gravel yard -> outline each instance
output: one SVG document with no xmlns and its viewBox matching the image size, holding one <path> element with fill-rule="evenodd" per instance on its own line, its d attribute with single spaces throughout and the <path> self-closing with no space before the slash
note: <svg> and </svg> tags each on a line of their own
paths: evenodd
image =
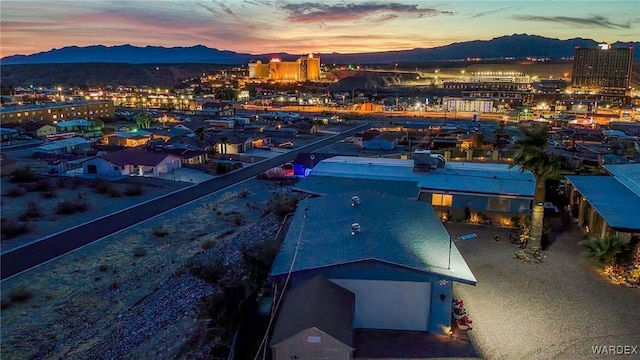
<svg viewBox="0 0 640 360">
<path fill-rule="evenodd" d="M 271 215 L 262 219 L 261 212 L 275 192 L 281 192 L 287 189 L 277 189 L 268 181 L 250 180 L 95 243 L 3 282 L 2 287 L 3 306 L 1 336 L 2 345 L 0 359 L 88 359 L 175 358 L 185 351 L 185 347 L 202 329 L 196 314 L 202 298 L 221 290 L 180 269 L 190 258 L 208 248 L 205 253 L 224 253 L 231 269 L 237 260 L 239 244 L 257 242 L 274 236 L 280 223 Z M 14 297 L 19 291 L 28 294 L 27 299 Z"/>
<path fill-rule="evenodd" d="M 563 233 L 550 248 L 543 263 L 537 264 L 514 259 L 514 252 L 518 249 L 506 240 L 498 242 L 493 241 L 494 234 L 501 233 L 501 239 L 509 239 L 506 231 L 447 222 L 446 227 L 453 238 L 473 232 L 479 234 L 477 239 L 456 243 L 478 280 L 477 287 L 455 284 L 456 297 L 463 299 L 473 321 L 473 329 L 469 333 L 476 349 L 483 359 L 579 359 L 600 358 L 604 355 L 594 354 L 594 346 L 640 346 L 640 290 L 611 284 L 596 271 L 594 267 L 580 258 L 581 249 L 576 245 L 583 235 L 579 230 Z M 636 350 L 636 354 L 625 358 L 640 358 L 640 350 Z"/>
</svg>

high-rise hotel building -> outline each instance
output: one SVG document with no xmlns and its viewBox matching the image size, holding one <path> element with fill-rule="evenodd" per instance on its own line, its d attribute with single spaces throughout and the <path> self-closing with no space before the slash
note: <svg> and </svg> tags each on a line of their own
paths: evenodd
<svg viewBox="0 0 640 360">
<path fill-rule="evenodd" d="M 259 59 L 257 62 L 249 64 L 249 78 L 256 79 L 270 80 L 274 81 L 283 82 L 312 81 L 317 81 L 320 76 L 320 59 L 310 54 L 307 56 L 303 56 L 295 61 L 283 61 L 277 58 L 271 59 L 268 64 L 262 63 Z"/>
<path fill-rule="evenodd" d="M 625 48 L 613 48 L 608 44 L 599 44 L 599 47 L 595 49 L 589 48 L 582 48 L 576 47 L 574 53 L 573 69 L 571 87 L 574 92 L 590 94 L 599 94 L 626 95 L 630 90 L 630 84 L 632 68 L 633 54 L 633 47 Z"/>
</svg>

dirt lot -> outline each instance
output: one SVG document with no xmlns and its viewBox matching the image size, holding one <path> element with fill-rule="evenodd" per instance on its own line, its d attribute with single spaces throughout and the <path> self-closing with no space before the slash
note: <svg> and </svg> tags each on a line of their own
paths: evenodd
<svg viewBox="0 0 640 360">
<path fill-rule="evenodd" d="M 95 187 L 96 183 L 90 180 L 59 177 L 45 177 L 49 182 L 52 191 L 53 197 L 48 198 L 47 191 L 26 191 L 23 196 L 13 197 L 7 195 L 11 190 L 18 187 L 24 188 L 28 184 L 17 184 L 9 182 L 8 177 L 2 177 L 1 182 L 2 195 L 0 199 L 2 217 L 15 221 L 26 211 L 29 203 L 34 203 L 40 213 L 39 217 L 28 219 L 30 232 L 11 239 L 1 241 L 1 247 L 3 251 L 69 228 L 94 219 L 157 197 L 187 186 L 193 185 L 186 182 L 176 182 L 162 179 L 134 178 L 118 182 L 102 182 L 103 186 L 100 190 Z M 61 201 L 76 201 L 80 199 L 88 205 L 86 212 L 64 215 L 56 213 L 56 208 Z M 135 186 L 139 184 L 142 194 L 135 196 L 129 196 L 125 194 L 126 190 Z M 105 194 L 97 192 L 108 190 Z"/>
<path fill-rule="evenodd" d="M 3 282 L 2 287 L 3 306 L 1 335 L 2 347 L 0 358 L 7 359 L 74 358 L 119 358 L 122 353 L 144 357 L 154 353 L 153 358 L 172 358 L 178 348 L 188 340 L 197 325 L 192 313 L 195 302 L 211 291 L 210 287 L 191 278 L 180 277 L 175 271 L 195 254 L 217 242 L 232 241 L 234 234 L 248 228 L 260 220 L 262 211 L 275 192 L 287 191 L 261 180 L 249 180 L 217 194 L 210 196 L 112 236 Z M 149 328 L 143 321 L 165 316 L 167 300 L 180 315 L 179 319 L 160 319 L 155 328 Z M 122 348 L 103 353 L 98 351 L 109 345 L 112 337 L 117 337 Z M 143 332 L 151 339 L 141 344 L 128 344 L 129 339 Z M 172 290 L 164 293 L 177 299 L 156 300 L 157 292 L 164 285 Z M 141 324 L 124 330 L 121 325 L 133 317 Z"/>
</svg>

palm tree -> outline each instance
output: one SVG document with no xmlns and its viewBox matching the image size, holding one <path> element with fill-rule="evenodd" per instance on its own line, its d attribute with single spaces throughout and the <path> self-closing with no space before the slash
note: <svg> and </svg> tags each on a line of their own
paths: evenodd
<svg viewBox="0 0 640 360">
<path fill-rule="evenodd" d="M 589 259 L 595 259 L 602 265 L 613 265 L 616 256 L 623 251 L 623 245 L 618 237 L 595 238 L 591 237 L 584 240 L 579 243 L 584 249 L 582 257 Z"/>
<path fill-rule="evenodd" d="M 227 152 L 228 137 L 224 136 L 220 139 L 221 151 L 224 154 L 228 153 Z"/>
<path fill-rule="evenodd" d="M 204 127 L 198 127 L 194 132 L 194 133 L 199 140 L 201 142 L 205 140 L 206 134 Z"/>
<path fill-rule="evenodd" d="M 545 150 L 547 144 L 548 132 L 547 125 L 528 128 L 521 128 L 524 137 L 516 141 L 517 151 L 513 158 L 509 167 L 520 166 L 523 172 L 526 170 L 532 172 L 535 178 L 535 184 L 534 201 L 531 219 L 531 230 L 528 244 L 534 251 L 541 249 L 541 241 L 543 229 L 545 192 L 545 181 L 554 174 L 559 167 L 560 162 L 558 157 L 549 153 Z"/>
</svg>

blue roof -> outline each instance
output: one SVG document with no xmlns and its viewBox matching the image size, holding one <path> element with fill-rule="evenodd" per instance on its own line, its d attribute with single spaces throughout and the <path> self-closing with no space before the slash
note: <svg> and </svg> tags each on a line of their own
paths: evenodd
<svg viewBox="0 0 640 360">
<path fill-rule="evenodd" d="M 417 181 L 411 181 L 381 180 L 374 179 L 353 178 L 326 176 L 310 176 L 297 183 L 292 189 L 316 195 L 331 195 L 347 193 L 356 193 L 364 191 L 375 193 L 383 193 L 392 196 L 407 198 L 417 198 L 419 190 Z"/>
<path fill-rule="evenodd" d="M 351 196 L 356 194 L 327 196 L 306 199 L 300 202 L 282 246 L 272 266 L 270 276 L 283 276 L 289 273 L 315 269 L 369 260 L 374 260 L 407 268 L 418 272 L 436 274 L 453 280 L 475 285 L 476 279 L 454 244 L 451 254 L 451 269 L 447 269 L 450 240 L 450 236 L 437 217 L 431 205 L 426 203 L 374 193 L 359 193 L 360 205 L 352 206 Z M 362 232 L 352 235 L 351 228 L 353 223 L 360 224 Z"/>
<path fill-rule="evenodd" d="M 310 178 L 317 175 L 350 178 L 355 178 L 417 182 L 420 188 L 439 191 L 452 191 L 479 194 L 518 196 L 532 198 L 535 191 L 535 179 L 532 173 L 527 171 L 523 172 L 516 167 L 512 168 L 505 164 L 458 162 L 447 162 L 445 168 L 438 168 L 428 172 L 413 172 L 413 160 L 337 156 L 318 163 L 310 173 Z"/>
<path fill-rule="evenodd" d="M 613 176 L 586 176 L 572 175 L 566 177 L 569 181 L 598 213 L 601 215 L 611 228 L 619 231 L 634 232 L 640 231 L 640 223 L 639 219 L 640 209 L 640 196 L 626 186 Z"/>
</svg>

